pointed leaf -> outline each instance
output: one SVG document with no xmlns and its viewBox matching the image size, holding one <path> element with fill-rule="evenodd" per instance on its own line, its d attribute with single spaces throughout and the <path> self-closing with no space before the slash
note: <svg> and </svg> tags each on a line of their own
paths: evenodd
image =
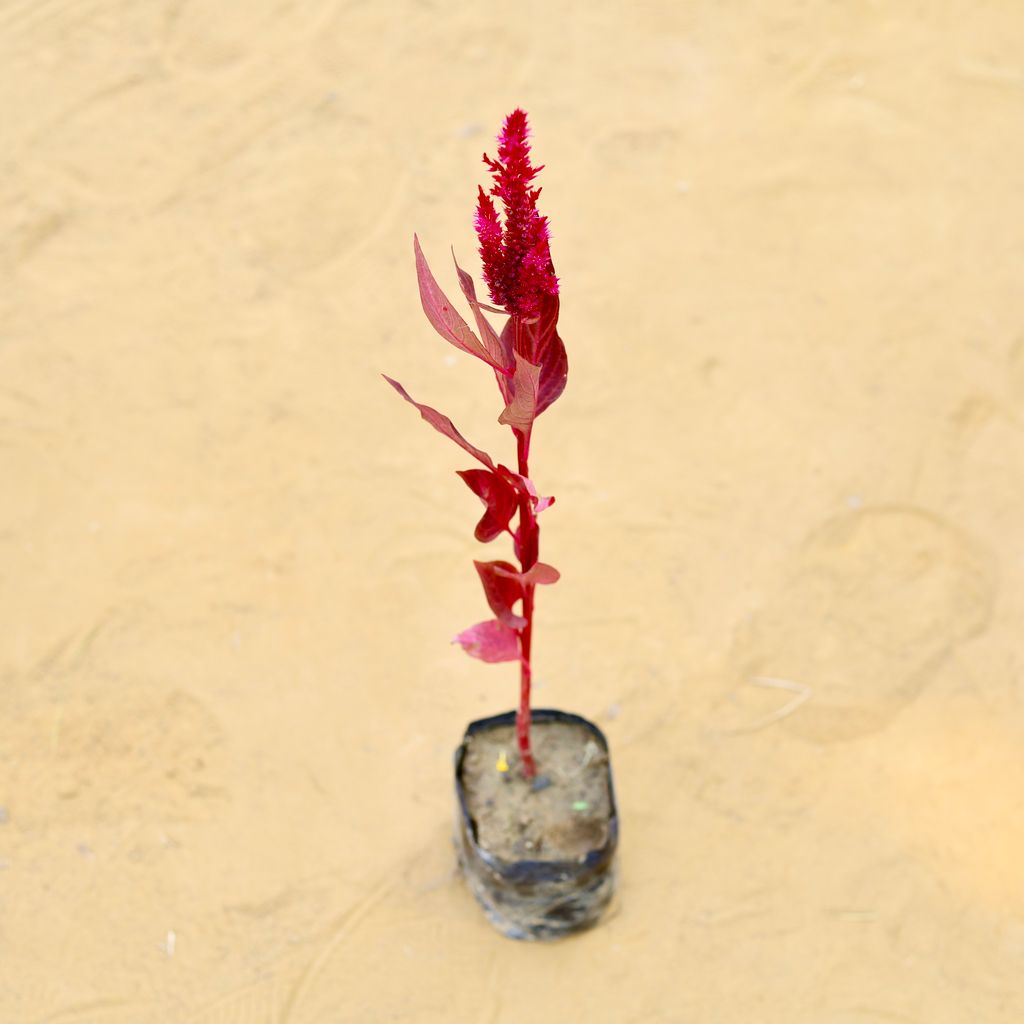
<svg viewBox="0 0 1024 1024">
<path fill-rule="evenodd" d="M 568 368 L 568 361 L 564 344 L 558 334 L 554 332 L 543 359 L 538 390 L 536 415 L 538 416 L 560 397 L 566 387 Z"/>
<path fill-rule="evenodd" d="M 549 564 L 537 562 L 525 573 L 521 575 L 522 582 L 526 584 L 549 585 L 553 584 L 560 579 L 560 575 L 559 571 Z"/>
<path fill-rule="evenodd" d="M 512 611 L 512 605 L 523 597 L 524 591 L 520 576 L 512 564 L 504 561 L 484 562 L 475 561 L 474 563 L 483 586 L 485 596 L 491 609 L 502 623 L 515 629 L 522 629 L 526 624 L 526 619 Z"/>
<path fill-rule="evenodd" d="M 485 662 L 494 663 L 520 660 L 519 635 L 515 630 L 496 620 L 489 620 L 475 625 L 458 634 L 452 641 L 461 645 L 468 654 Z"/>
<path fill-rule="evenodd" d="M 456 472 L 486 506 L 486 511 L 478 523 L 475 532 L 476 539 L 484 544 L 492 541 L 507 529 L 518 505 L 518 500 L 515 488 L 505 479 L 496 473 L 480 469 L 472 469 Z"/>
<path fill-rule="evenodd" d="M 483 314 L 483 308 L 476 298 L 475 286 L 472 277 L 458 265 L 453 249 L 453 259 L 462 292 L 473 312 L 483 345 L 493 361 L 502 367 L 510 374 L 514 367 L 511 345 L 503 341 Z"/>
<path fill-rule="evenodd" d="M 534 512 L 538 514 L 555 503 L 555 497 L 540 497 L 533 483 L 529 478 L 514 472 L 503 465 L 498 465 L 498 472 L 516 491 L 530 499 Z"/>
<path fill-rule="evenodd" d="M 527 572 L 520 572 L 506 563 L 489 563 L 494 567 L 492 571 L 494 575 L 516 581 L 522 586 L 527 585 L 552 585 L 560 579 L 560 573 L 553 566 L 538 561 Z"/>
<path fill-rule="evenodd" d="M 539 366 L 541 370 L 538 383 L 536 417 L 546 410 L 563 392 L 567 381 L 568 364 L 565 346 L 557 332 L 557 323 L 559 311 L 559 300 L 557 296 L 547 296 L 543 299 L 538 317 L 530 323 L 518 317 L 510 317 L 502 333 L 502 342 L 512 345 L 513 349 L 529 361 Z"/>
<path fill-rule="evenodd" d="M 515 371 L 511 384 L 511 396 L 505 409 L 499 418 L 499 423 L 509 425 L 518 430 L 525 432 L 529 431 L 537 414 L 538 402 L 538 390 L 541 368 L 525 359 L 520 353 L 515 353 Z"/>
<path fill-rule="evenodd" d="M 401 384 L 386 375 L 381 374 L 385 380 L 408 402 L 418 409 L 423 419 L 441 433 L 453 441 L 491 470 L 495 469 L 494 463 L 488 454 L 469 443 L 457 429 L 449 418 L 431 407 L 416 402 L 407 392 Z"/>
<path fill-rule="evenodd" d="M 537 414 L 538 416 L 562 394 L 566 385 L 568 369 L 567 355 L 564 344 L 557 331 L 557 323 L 559 312 L 559 297 L 555 296 L 546 296 L 542 302 L 537 327 L 537 336 L 533 350 L 534 360 L 542 367 L 538 391 Z"/>
<path fill-rule="evenodd" d="M 422 307 L 427 318 L 440 336 L 457 348 L 486 362 L 493 367 L 504 370 L 504 365 L 494 360 L 439 287 L 428 266 L 417 238 L 414 234 L 414 248 L 419 289 Z"/>
</svg>

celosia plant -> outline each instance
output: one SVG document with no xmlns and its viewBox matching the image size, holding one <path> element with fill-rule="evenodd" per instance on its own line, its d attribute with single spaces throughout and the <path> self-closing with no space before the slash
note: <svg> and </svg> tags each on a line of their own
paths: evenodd
<svg viewBox="0 0 1024 1024">
<path fill-rule="evenodd" d="M 414 249 L 420 297 L 427 319 L 442 338 L 488 365 L 493 371 L 504 406 L 498 421 L 510 427 L 516 441 L 517 469 L 513 471 L 467 441 L 447 416 L 414 400 L 399 383 L 385 376 L 398 393 L 419 410 L 423 419 L 470 454 L 483 466 L 457 473 L 486 507 L 474 534 L 484 544 L 509 534 L 519 566 L 503 560 L 474 562 L 485 597 L 495 617 L 468 628 L 454 639 L 467 653 L 486 662 L 520 662 L 520 698 L 516 718 L 516 736 L 524 775 L 531 779 L 537 771 L 530 744 L 531 657 L 536 586 L 554 583 L 560 576 L 553 567 L 539 561 L 538 515 L 555 500 L 540 496 L 530 478 L 531 437 L 536 418 L 563 393 L 567 376 L 567 354 L 558 332 L 559 290 L 550 255 L 547 219 L 536 210 L 541 189 L 532 186 L 540 168 L 531 165 L 526 114 L 518 108 L 507 117 L 499 140 L 498 159 L 483 158 L 494 180 L 489 192 L 479 189 L 475 221 L 484 276 L 493 306 L 478 302 L 472 277 L 455 264 L 457 278 L 480 334 L 473 331 L 441 291 L 414 235 Z M 487 312 L 507 316 L 500 333 L 488 322 Z"/>
</svg>

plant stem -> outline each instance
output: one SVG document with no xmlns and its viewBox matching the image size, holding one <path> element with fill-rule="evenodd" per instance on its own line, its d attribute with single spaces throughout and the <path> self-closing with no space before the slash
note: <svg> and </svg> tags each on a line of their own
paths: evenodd
<svg viewBox="0 0 1024 1024">
<path fill-rule="evenodd" d="M 521 675 L 520 686 L 520 702 L 516 717 L 516 734 L 525 779 L 532 779 L 537 773 L 530 743 L 531 709 L 530 702 L 532 676 L 531 671 L 531 649 L 535 584 L 527 584 L 524 588 L 522 615 L 526 622 L 519 635 Z M 519 505 L 519 552 L 522 571 L 526 572 L 537 562 L 539 550 L 539 531 L 537 521 L 529 498 L 521 495 Z M 529 460 L 530 433 L 516 430 L 518 465 L 518 472 L 525 477 L 529 477 Z"/>
</svg>

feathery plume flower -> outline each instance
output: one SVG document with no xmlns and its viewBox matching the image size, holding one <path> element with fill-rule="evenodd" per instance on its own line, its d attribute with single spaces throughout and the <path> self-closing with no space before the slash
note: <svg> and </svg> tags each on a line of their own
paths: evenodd
<svg viewBox="0 0 1024 1024">
<path fill-rule="evenodd" d="M 529 132 L 526 113 L 518 108 L 507 117 L 499 140 L 498 159 L 493 160 L 485 154 L 483 160 L 495 179 L 489 194 L 479 187 L 475 226 L 480 244 L 479 250 L 491 300 L 514 316 L 529 318 L 538 315 L 543 295 L 558 295 L 558 283 L 550 256 L 547 218 L 538 213 L 536 205 L 541 189 L 530 186 L 542 167 L 533 167 L 530 161 Z M 497 197 L 502 203 L 505 218 L 502 222 L 491 196 Z"/>
</svg>

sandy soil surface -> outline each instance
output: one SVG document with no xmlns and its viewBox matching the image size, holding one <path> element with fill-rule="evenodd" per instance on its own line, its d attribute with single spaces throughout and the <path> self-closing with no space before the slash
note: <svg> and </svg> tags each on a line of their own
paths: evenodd
<svg viewBox="0 0 1024 1024">
<path fill-rule="evenodd" d="M 521 3 L 516 5 L 185 0 L 10 0 L 0 5 L 0 682 L 0 1020 L 8 1024 L 326 1024 L 330 1022 L 713 1022 L 717 1024 L 1017 1024 L 1024 1019 L 1024 678 L 1024 290 L 1024 10 L 1017 3 Z M 492 933 L 451 868 L 451 753 L 467 720 L 512 706 L 515 670 L 469 661 L 447 639 L 484 615 L 470 534 L 480 506 L 451 472 L 467 465 L 375 376 L 383 369 L 450 415 L 477 444 L 508 454 L 487 376 L 435 337 L 418 309 L 410 245 L 414 228 L 442 278 L 450 243 L 475 271 L 471 205 L 499 119 L 517 103 L 532 113 L 571 365 L 568 391 L 538 425 L 532 462 L 540 489 L 559 498 L 544 522 L 543 553 L 564 575 L 540 600 L 537 641 L 538 702 L 590 715 L 611 737 L 622 830 L 620 894 L 610 919 L 594 932 L 553 947 L 513 944 Z"/>
</svg>

